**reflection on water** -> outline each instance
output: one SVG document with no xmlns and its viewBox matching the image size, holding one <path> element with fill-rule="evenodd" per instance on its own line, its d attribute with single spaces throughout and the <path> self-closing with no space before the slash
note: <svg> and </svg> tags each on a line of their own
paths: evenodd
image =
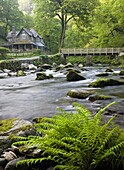
<svg viewBox="0 0 124 170">
<path fill-rule="evenodd" d="M 47 116 L 49 117 L 56 113 L 56 108 L 59 107 L 63 108 L 65 110 L 73 111 L 72 103 L 74 102 L 78 102 L 82 104 L 87 107 L 95 113 L 101 106 L 101 101 L 97 101 L 93 103 L 92 104 L 89 100 L 73 99 L 66 96 L 67 91 L 71 89 L 89 89 L 88 85 L 89 83 L 97 78 L 95 75 L 101 72 L 105 72 L 105 68 L 97 68 L 91 67 L 86 69 L 89 71 L 82 71 L 81 73 L 85 78 L 86 76 L 86 80 L 79 81 L 75 82 L 67 82 L 65 76 L 64 72 L 56 72 L 48 70 L 47 69 L 46 73 L 52 73 L 54 77 L 54 79 L 40 81 L 36 81 L 35 79 L 36 75 L 34 74 L 29 75 L 25 77 L 17 77 L 2 79 L 0 79 L 0 117 L 1 119 L 5 118 L 14 117 L 26 119 L 29 119 L 40 116 Z M 102 101 L 103 106 L 113 101 L 117 101 L 121 106 L 124 106 L 124 86 L 114 86 L 112 87 L 108 87 L 101 89 L 99 88 L 95 91 L 99 94 L 111 95 L 112 96 L 112 100 L 106 101 Z M 118 70 L 115 69 L 116 73 Z"/>
</svg>

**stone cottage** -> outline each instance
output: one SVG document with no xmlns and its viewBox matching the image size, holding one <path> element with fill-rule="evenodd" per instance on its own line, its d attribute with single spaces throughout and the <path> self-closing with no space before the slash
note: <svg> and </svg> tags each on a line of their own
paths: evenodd
<svg viewBox="0 0 124 170">
<path fill-rule="evenodd" d="M 7 44 L 6 46 L 13 51 L 17 52 L 32 51 L 34 49 L 41 49 L 41 51 L 44 51 L 46 47 L 45 48 L 45 44 L 42 38 L 34 29 L 28 30 L 27 28 L 23 28 L 19 31 L 16 30 L 14 26 L 12 27 L 12 31 L 8 33 L 7 38 L 8 43 Z"/>
</svg>

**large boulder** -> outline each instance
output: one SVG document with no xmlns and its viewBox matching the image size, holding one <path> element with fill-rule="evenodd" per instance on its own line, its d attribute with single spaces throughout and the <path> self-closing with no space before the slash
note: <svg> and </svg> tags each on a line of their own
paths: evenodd
<svg viewBox="0 0 124 170">
<path fill-rule="evenodd" d="M 73 89 L 75 90 L 70 90 L 67 92 L 67 96 L 74 98 L 83 99 L 87 98 L 89 96 L 95 92 L 93 91 L 88 90 L 90 91 L 87 90 L 79 90 Z"/>
<path fill-rule="evenodd" d="M 67 73 L 66 77 L 67 81 L 74 81 L 85 80 L 86 78 L 77 73 L 75 70 L 71 70 Z"/>
<path fill-rule="evenodd" d="M 49 79 L 53 78 L 53 75 L 51 74 L 47 75 L 43 72 L 40 72 L 36 74 L 37 78 L 36 76 L 36 80 L 42 80 Z"/>
<path fill-rule="evenodd" d="M 100 79 L 98 79 L 95 81 L 90 83 L 89 86 L 90 87 L 99 87 L 112 86 L 120 85 L 124 85 L 124 81 L 123 81 L 112 79 L 98 78 Z"/>
<path fill-rule="evenodd" d="M 29 121 L 21 119 L 7 119 L 5 120 L 0 121 L 1 124 L 0 129 L 0 136 L 4 136 L 12 134 L 17 135 L 21 132 L 25 132 L 25 130 L 27 134 L 27 130 L 31 130 L 31 132 L 33 128 L 33 124 Z"/>
</svg>

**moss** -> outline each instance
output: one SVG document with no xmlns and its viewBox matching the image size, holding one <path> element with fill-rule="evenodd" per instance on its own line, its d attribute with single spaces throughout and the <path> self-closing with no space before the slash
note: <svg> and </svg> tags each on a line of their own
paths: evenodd
<svg viewBox="0 0 124 170">
<path fill-rule="evenodd" d="M 53 75 L 52 74 L 46 75 L 45 73 L 41 72 L 42 73 L 37 73 L 36 77 L 37 75 L 36 80 L 42 80 L 49 79 L 53 78 Z"/>
<path fill-rule="evenodd" d="M 91 96 L 90 95 L 89 100 L 93 102 L 93 101 L 98 100 L 107 100 L 112 98 L 110 96 L 100 95 L 93 95 L 95 96 Z"/>
<path fill-rule="evenodd" d="M 124 75 L 124 70 L 121 70 L 119 74 L 120 75 Z"/>
<path fill-rule="evenodd" d="M 12 128 L 13 124 L 14 121 L 18 119 L 14 118 L 11 118 L 13 119 L 0 120 L 0 132 L 5 132 Z"/>
<path fill-rule="evenodd" d="M 99 78 L 95 81 L 90 83 L 89 86 L 90 87 L 101 87 L 110 86 L 119 85 L 123 85 L 124 83 L 124 81 L 122 81 L 111 79 Z"/>
<path fill-rule="evenodd" d="M 70 90 L 67 92 L 67 96 L 69 96 L 73 98 L 84 99 L 88 97 L 90 95 L 94 93 L 94 91 L 88 91 L 84 90 L 86 91 L 82 90 Z"/>
<path fill-rule="evenodd" d="M 22 76 L 26 76 L 26 73 L 22 70 L 18 70 L 17 75 L 18 77 Z"/>
</svg>

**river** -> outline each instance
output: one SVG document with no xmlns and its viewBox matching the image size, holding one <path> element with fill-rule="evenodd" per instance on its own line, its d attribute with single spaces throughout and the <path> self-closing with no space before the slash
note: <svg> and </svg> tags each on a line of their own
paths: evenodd
<svg viewBox="0 0 124 170">
<path fill-rule="evenodd" d="M 89 89 L 88 84 L 96 79 L 96 74 L 100 73 L 105 71 L 106 67 L 86 67 L 87 71 L 82 71 L 81 74 L 87 79 L 82 81 L 70 82 L 66 81 L 66 75 L 61 71 L 55 72 L 52 70 L 46 70 L 47 74 L 51 73 L 55 77 L 52 79 L 39 81 L 35 80 L 36 76 L 36 73 L 32 74 L 28 74 L 27 76 L 23 77 L 13 77 L 2 79 L 0 79 L 0 119 L 13 118 L 13 117 L 31 120 L 36 117 L 43 116 L 51 117 L 53 115 L 57 112 L 55 109 L 59 107 L 67 111 L 75 111 L 71 104 L 74 102 L 79 102 L 85 106 L 94 113 L 102 107 L 113 101 L 115 101 L 118 103 L 110 108 L 115 112 L 119 113 L 119 117 L 116 118 L 116 121 L 123 125 L 124 121 L 124 86 L 117 86 L 101 88 L 97 88 L 96 91 L 99 94 L 111 95 L 112 99 L 111 100 L 90 102 L 88 99 L 78 99 L 70 98 L 66 96 L 68 90 L 73 89 Z M 113 72 L 118 73 L 120 69 L 114 67 Z"/>
</svg>

